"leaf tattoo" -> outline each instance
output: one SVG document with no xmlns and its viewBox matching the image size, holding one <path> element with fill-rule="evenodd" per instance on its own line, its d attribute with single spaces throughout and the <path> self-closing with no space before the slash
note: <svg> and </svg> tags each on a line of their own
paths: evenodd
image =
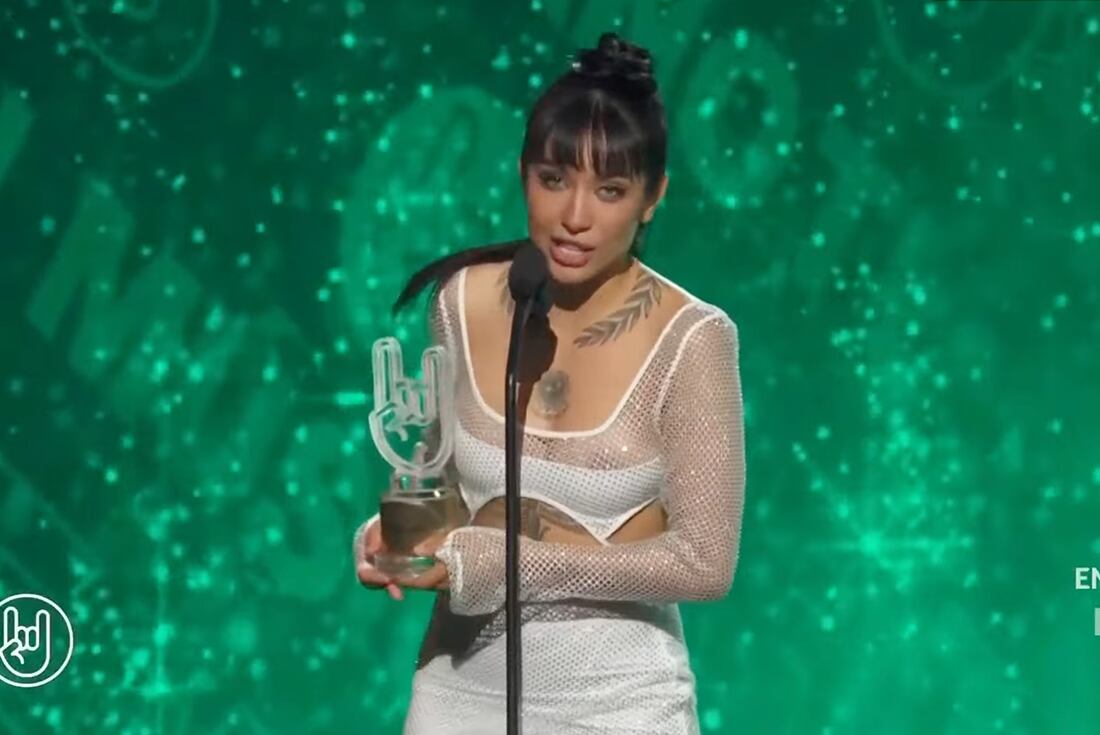
<svg viewBox="0 0 1100 735">
<path fill-rule="evenodd" d="M 573 344 L 579 347 L 601 345 L 618 338 L 632 329 L 640 318 L 647 318 L 655 305 L 660 305 L 662 289 L 659 279 L 648 273 L 641 272 L 623 306 L 608 316 L 587 327 L 573 340 Z M 500 287 L 500 302 L 510 315 L 515 307 L 507 283 L 507 269 L 503 269 L 498 279 Z"/>
<path fill-rule="evenodd" d="M 634 327 L 639 318 L 648 317 L 654 305 L 659 305 L 661 297 L 661 285 L 657 278 L 647 273 L 641 273 L 623 307 L 617 310 L 605 318 L 585 328 L 572 342 L 579 347 L 604 344 L 621 336 Z"/>
</svg>

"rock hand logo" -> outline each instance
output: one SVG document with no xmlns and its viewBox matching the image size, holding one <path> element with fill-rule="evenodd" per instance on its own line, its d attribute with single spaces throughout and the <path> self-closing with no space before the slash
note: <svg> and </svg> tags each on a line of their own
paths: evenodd
<svg viewBox="0 0 1100 735">
<path fill-rule="evenodd" d="M 45 685 L 60 675 L 69 662 L 73 651 L 74 636 L 71 622 L 62 609 L 50 599 L 36 594 L 26 593 L 12 595 L 0 601 L 0 618 L 2 622 L 2 636 L 0 640 L 0 681 L 16 687 L 31 688 Z"/>
</svg>

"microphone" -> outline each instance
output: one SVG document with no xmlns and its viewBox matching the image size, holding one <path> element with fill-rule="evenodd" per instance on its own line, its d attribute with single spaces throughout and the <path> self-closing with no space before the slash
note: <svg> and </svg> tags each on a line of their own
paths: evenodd
<svg viewBox="0 0 1100 735">
<path fill-rule="evenodd" d="M 512 297 L 518 306 L 527 300 L 533 300 L 533 312 L 543 317 L 548 313 L 550 305 L 549 282 L 549 271 L 545 255 L 529 240 L 518 248 L 508 274 L 508 284 Z"/>
<path fill-rule="evenodd" d="M 528 239 L 516 252 L 508 274 L 508 285 L 515 304 L 505 375 L 505 493 L 506 515 L 505 529 L 506 619 L 507 727 L 507 735 L 519 735 L 521 673 L 520 642 L 518 527 L 520 523 L 520 435 L 518 419 L 518 368 L 524 330 L 533 313 L 545 318 L 550 308 L 549 271 L 545 255 Z"/>
</svg>

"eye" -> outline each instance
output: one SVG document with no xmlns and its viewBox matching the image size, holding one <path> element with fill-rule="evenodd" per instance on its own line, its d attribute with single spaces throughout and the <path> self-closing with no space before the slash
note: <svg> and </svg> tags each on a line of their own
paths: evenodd
<svg viewBox="0 0 1100 735">
<path fill-rule="evenodd" d="M 549 188 L 556 188 L 561 182 L 562 177 L 559 173 L 551 171 L 541 171 L 538 175 L 540 182 Z"/>
<path fill-rule="evenodd" d="M 624 195 L 626 191 L 624 187 L 616 185 L 606 185 L 599 188 L 603 191 L 607 193 L 608 198 L 618 198 Z"/>
</svg>

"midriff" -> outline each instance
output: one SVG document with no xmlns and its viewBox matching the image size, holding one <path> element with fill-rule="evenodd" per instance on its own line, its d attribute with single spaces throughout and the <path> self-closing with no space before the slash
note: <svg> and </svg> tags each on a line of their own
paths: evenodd
<svg viewBox="0 0 1100 735">
<path fill-rule="evenodd" d="M 582 526 L 560 511 L 548 504 L 528 498 L 521 498 L 521 534 L 544 541 L 589 546 L 599 546 L 604 544 Z M 608 537 L 607 543 L 623 543 L 641 540 L 655 536 L 666 530 L 667 518 L 663 505 L 655 500 L 638 511 Z M 491 500 L 481 507 L 472 520 L 471 525 L 505 529 L 505 498 L 499 497 Z"/>
</svg>

